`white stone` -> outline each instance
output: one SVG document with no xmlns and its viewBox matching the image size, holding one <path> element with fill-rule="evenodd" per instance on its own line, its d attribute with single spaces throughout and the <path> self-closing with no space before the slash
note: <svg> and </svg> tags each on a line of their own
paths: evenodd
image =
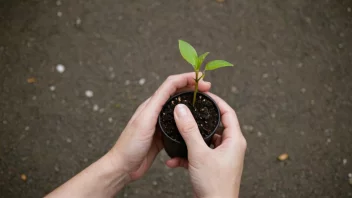
<svg viewBox="0 0 352 198">
<path fill-rule="evenodd" d="M 57 6 L 59 6 L 63 3 L 59 0 L 57 0 L 56 3 Z"/>
<path fill-rule="evenodd" d="M 50 89 L 51 91 L 55 91 L 56 87 L 54 86 L 50 86 Z"/>
<path fill-rule="evenodd" d="M 231 92 L 236 94 L 237 93 L 239 92 L 237 88 L 238 87 L 232 86 L 231 88 Z"/>
<path fill-rule="evenodd" d="M 108 120 L 111 124 L 113 122 L 113 118 L 111 117 L 109 117 Z"/>
<path fill-rule="evenodd" d="M 269 76 L 269 74 L 265 73 L 262 75 L 262 78 L 268 78 Z"/>
<path fill-rule="evenodd" d="M 352 12 L 352 8 L 350 7 L 348 7 L 347 10 L 348 12 Z"/>
<path fill-rule="evenodd" d="M 259 137 L 263 136 L 262 135 L 262 134 L 259 130 L 257 133 L 258 138 Z"/>
<path fill-rule="evenodd" d="M 5 120 L 3 120 L 3 124 L 6 124 L 9 123 Z"/>
<path fill-rule="evenodd" d="M 158 185 L 157 181 L 153 181 L 152 183 L 154 186 Z"/>
<path fill-rule="evenodd" d="M 25 129 L 27 131 L 31 128 L 28 126 L 26 126 Z"/>
<path fill-rule="evenodd" d="M 89 90 L 86 90 L 85 93 L 86 97 L 90 98 L 93 97 L 94 94 L 93 91 Z"/>
<path fill-rule="evenodd" d="M 352 178 L 352 173 L 349 173 L 348 176 L 350 178 Z"/>
<path fill-rule="evenodd" d="M 69 138 L 67 138 L 66 141 L 67 143 L 71 143 L 73 141 Z"/>
<path fill-rule="evenodd" d="M 299 68 L 303 67 L 303 64 L 302 63 L 298 63 L 297 66 Z"/>
<path fill-rule="evenodd" d="M 346 165 L 347 163 L 347 159 L 343 159 L 343 165 Z"/>
<path fill-rule="evenodd" d="M 306 89 L 305 88 L 301 88 L 300 92 L 301 91 L 303 93 L 307 92 L 306 91 Z"/>
<path fill-rule="evenodd" d="M 93 111 L 98 111 L 99 110 L 99 106 L 96 104 L 94 104 L 93 107 Z"/>
<path fill-rule="evenodd" d="M 59 17 L 63 17 L 61 16 L 63 15 L 61 11 L 59 11 L 58 13 L 57 11 L 57 16 Z"/>
<path fill-rule="evenodd" d="M 76 19 L 76 25 L 80 25 L 82 21 L 81 20 L 79 17 Z"/>
<path fill-rule="evenodd" d="M 62 73 L 65 71 L 65 66 L 61 64 L 58 64 L 56 67 L 57 72 Z"/>
<path fill-rule="evenodd" d="M 32 100 L 36 100 L 38 98 L 36 96 L 32 96 Z"/>
<path fill-rule="evenodd" d="M 126 80 L 125 83 L 126 86 L 130 84 L 130 80 Z"/>
<path fill-rule="evenodd" d="M 145 78 L 141 78 L 139 81 L 140 86 L 141 85 L 144 85 L 146 81 L 146 79 Z"/>
</svg>

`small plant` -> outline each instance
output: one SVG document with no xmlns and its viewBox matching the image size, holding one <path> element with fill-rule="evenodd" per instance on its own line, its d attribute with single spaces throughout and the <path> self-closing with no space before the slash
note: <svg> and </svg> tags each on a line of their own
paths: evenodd
<svg viewBox="0 0 352 198">
<path fill-rule="evenodd" d="M 217 69 L 223 67 L 229 66 L 233 66 L 233 64 L 223 60 L 215 60 L 211 61 L 206 64 L 201 76 L 199 76 L 199 73 L 201 69 L 202 64 L 209 52 L 206 52 L 199 56 L 198 55 L 195 49 L 188 43 L 182 40 L 179 40 L 179 49 L 182 56 L 185 60 L 193 66 L 195 73 L 195 88 L 193 98 L 193 103 L 192 101 L 193 106 L 195 105 L 197 93 L 198 91 L 198 82 L 205 77 L 205 72 L 208 71 Z"/>
</svg>

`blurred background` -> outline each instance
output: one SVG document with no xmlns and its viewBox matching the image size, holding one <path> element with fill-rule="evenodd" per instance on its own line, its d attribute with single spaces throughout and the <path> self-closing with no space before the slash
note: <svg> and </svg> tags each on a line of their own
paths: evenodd
<svg viewBox="0 0 352 198">
<path fill-rule="evenodd" d="M 179 0 L 175 1 L 147 0 L 76 0 L 0 0 L 0 197 L 40 197 L 49 192 L 103 155 L 115 142 L 137 106 L 154 92 L 167 76 L 193 70 L 179 55 L 177 39 L 184 39 L 190 43 L 200 52 L 211 52 L 207 60 L 224 59 L 235 64 L 235 68 L 225 68 L 212 72 L 206 77 L 213 85 L 212 91 L 227 101 L 237 112 L 243 132 L 248 144 L 241 187 L 241 197 L 352 197 L 352 149 L 352 2 L 348 0 L 270 0 Z M 181 169 L 171 170 L 164 165 L 167 155 L 163 151 L 157 158 L 153 166 L 144 178 L 126 187 L 117 197 L 158 197 L 162 198 L 183 197 L 192 197 L 187 172 Z"/>
</svg>

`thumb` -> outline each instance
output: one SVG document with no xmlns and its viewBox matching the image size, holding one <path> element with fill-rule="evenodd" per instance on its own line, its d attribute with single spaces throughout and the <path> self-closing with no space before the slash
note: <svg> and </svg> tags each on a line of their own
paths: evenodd
<svg viewBox="0 0 352 198">
<path fill-rule="evenodd" d="M 174 116 L 177 127 L 185 142 L 189 151 L 193 152 L 197 149 L 201 149 L 205 147 L 206 145 L 202 137 L 198 128 L 198 126 L 191 112 L 186 105 L 182 104 L 179 104 L 175 107 Z"/>
</svg>

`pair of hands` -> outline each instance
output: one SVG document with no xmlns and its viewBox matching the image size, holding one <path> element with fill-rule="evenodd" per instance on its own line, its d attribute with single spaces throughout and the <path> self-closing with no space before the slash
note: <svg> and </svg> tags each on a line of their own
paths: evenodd
<svg viewBox="0 0 352 198">
<path fill-rule="evenodd" d="M 209 93 L 211 85 L 209 82 L 199 81 L 199 90 L 208 94 L 213 98 L 220 108 L 222 122 L 225 129 L 221 136 L 216 134 L 213 139 L 214 149 L 209 148 L 205 143 L 199 131 L 196 123 L 189 109 L 184 105 L 177 105 L 174 113 L 177 126 L 186 143 L 188 150 L 188 160 L 178 158 L 174 158 L 166 161 L 166 165 L 172 168 L 183 167 L 188 169 L 190 174 L 195 196 L 200 198 L 207 197 L 237 197 L 238 195 L 243 166 L 244 156 L 246 148 L 246 141 L 241 132 L 239 124 L 234 110 L 225 102 L 214 94 Z M 130 181 L 136 180 L 140 178 L 145 174 L 152 164 L 156 156 L 163 147 L 161 140 L 160 132 L 156 131 L 156 126 L 159 113 L 169 97 L 179 91 L 190 90 L 194 90 L 194 73 L 187 73 L 169 77 L 150 98 L 140 105 L 122 133 L 117 142 L 107 155 L 114 166 L 121 167 L 122 171 L 128 175 Z"/>
</svg>

